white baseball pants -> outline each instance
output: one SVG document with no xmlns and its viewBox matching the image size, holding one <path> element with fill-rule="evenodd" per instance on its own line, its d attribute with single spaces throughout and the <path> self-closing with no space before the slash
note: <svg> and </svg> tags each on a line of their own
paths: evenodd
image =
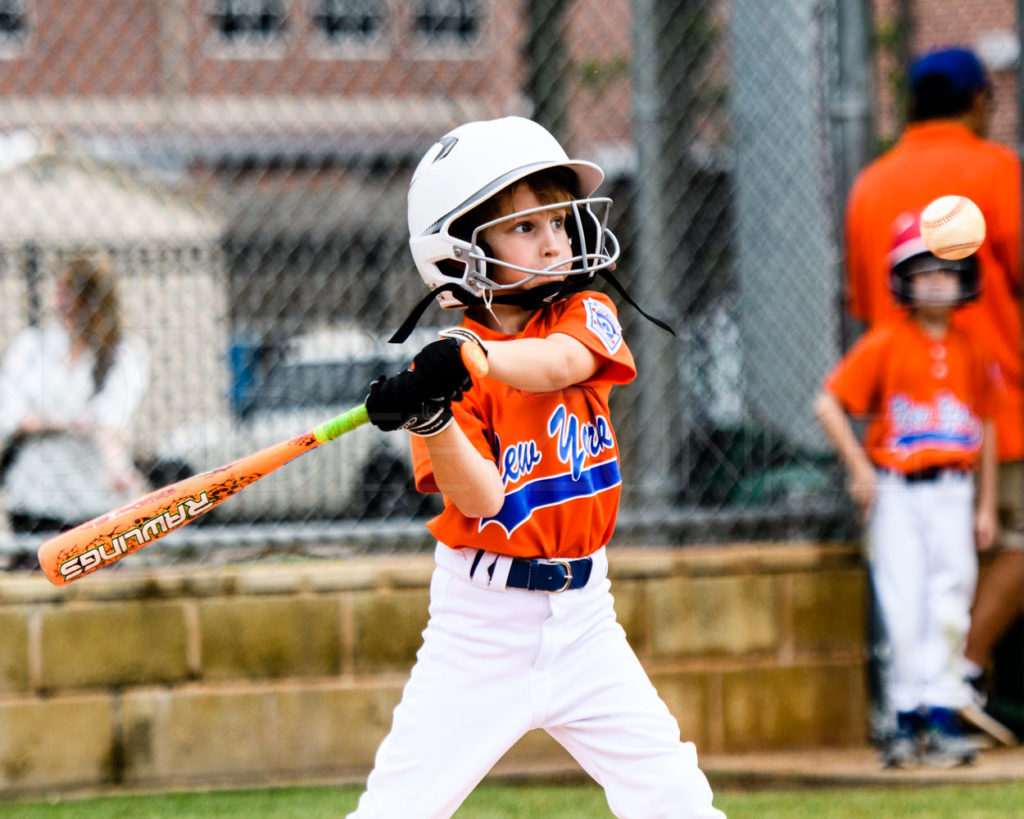
<svg viewBox="0 0 1024 819">
<path fill-rule="evenodd" d="M 891 697 L 897 711 L 910 712 L 919 706 L 963 708 L 971 699 L 965 681 L 964 651 L 978 569 L 973 530 L 973 481 L 970 475 L 947 473 L 932 482 L 910 483 L 890 473 L 879 472 L 876 500 L 868 531 L 870 568 L 891 649 Z"/>
<path fill-rule="evenodd" d="M 497 761 L 526 731 L 541 727 L 554 737 L 604 789 L 612 813 L 623 819 L 666 819 L 725 817 L 712 806 L 712 791 L 698 764 L 694 744 L 681 742 L 678 725 L 652 686 L 615 619 L 604 548 L 594 555 L 593 573 L 585 588 L 557 594 L 480 587 L 469 580 L 469 567 L 475 550 L 453 550 L 439 543 L 431 586 L 430 617 L 416 663 L 394 714 L 391 731 L 380 747 L 366 789 L 350 819 L 435 819 L 450 817 Z"/>
</svg>

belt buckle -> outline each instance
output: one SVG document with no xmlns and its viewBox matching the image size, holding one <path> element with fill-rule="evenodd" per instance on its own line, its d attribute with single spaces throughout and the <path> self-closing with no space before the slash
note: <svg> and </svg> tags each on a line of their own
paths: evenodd
<svg viewBox="0 0 1024 819">
<path fill-rule="evenodd" d="M 569 589 L 573 578 L 572 569 L 570 561 L 566 559 L 553 558 L 548 561 L 551 564 L 560 565 L 564 567 L 566 574 L 566 580 L 564 586 L 561 588 L 552 590 L 549 592 L 554 594 L 561 593 Z"/>
</svg>

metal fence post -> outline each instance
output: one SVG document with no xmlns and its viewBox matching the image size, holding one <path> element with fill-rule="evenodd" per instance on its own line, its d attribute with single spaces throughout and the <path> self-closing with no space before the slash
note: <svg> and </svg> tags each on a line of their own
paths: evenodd
<svg viewBox="0 0 1024 819">
<path fill-rule="evenodd" d="M 868 0 L 839 3 L 837 9 L 838 76 L 835 102 L 831 110 L 834 138 L 833 160 L 835 171 L 835 218 L 837 247 L 843 249 L 843 228 L 846 199 L 857 174 L 872 159 L 875 141 L 873 127 L 874 122 L 870 102 L 874 96 L 872 48 L 872 11 Z M 841 332 L 842 349 L 846 349 L 859 333 L 853 321 L 848 318 L 841 292 L 837 305 Z M 837 274 L 842 278 L 841 268 Z"/>
<path fill-rule="evenodd" d="M 636 196 L 635 204 L 637 245 L 635 249 L 637 298 L 644 305 L 664 304 L 666 295 L 664 279 L 669 268 L 668 233 L 670 226 L 665 199 L 665 181 L 669 172 L 667 165 L 666 93 L 662 83 L 662 57 L 659 31 L 658 0 L 638 0 L 634 5 L 634 43 L 635 125 L 637 156 Z M 640 371 L 638 379 L 639 399 L 637 410 L 643 417 L 633 427 L 640 430 L 635 460 L 640 467 L 636 474 L 635 487 L 637 503 L 647 510 L 662 508 L 667 505 L 671 488 L 671 431 L 679 401 L 670 391 L 674 363 L 671 342 L 663 331 L 646 322 L 636 322 L 635 340 L 632 345 Z"/>
</svg>

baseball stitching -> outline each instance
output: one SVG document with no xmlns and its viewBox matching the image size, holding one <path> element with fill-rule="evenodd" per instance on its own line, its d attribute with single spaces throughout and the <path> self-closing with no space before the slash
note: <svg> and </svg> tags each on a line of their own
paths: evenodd
<svg viewBox="0 0 1024 819">
<path fill-rule="evenodd" d="M 928 228 L 936 228 L 949 222 L 957 216 L 965 208 L 965 201 L 963 197 L 959 197 L 954 206 L 942 216 L 922 222 L 923 225 Z"/>
</svg>

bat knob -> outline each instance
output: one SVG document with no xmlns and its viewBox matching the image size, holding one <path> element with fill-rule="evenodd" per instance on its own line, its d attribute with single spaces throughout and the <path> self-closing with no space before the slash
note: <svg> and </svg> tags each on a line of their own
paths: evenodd
<svg viewBox="0 0 1024 819">
<path fill-rule="evenodd" d="M 489 364 L 486 355 L 481 347 L 477 343 L 470 341 L 465 341 L 460 346 L 460 352 L 463 363 L 468 371 L 473 377 L 480 378 L 486 376 L 489 370 Z"/>
</svg>

